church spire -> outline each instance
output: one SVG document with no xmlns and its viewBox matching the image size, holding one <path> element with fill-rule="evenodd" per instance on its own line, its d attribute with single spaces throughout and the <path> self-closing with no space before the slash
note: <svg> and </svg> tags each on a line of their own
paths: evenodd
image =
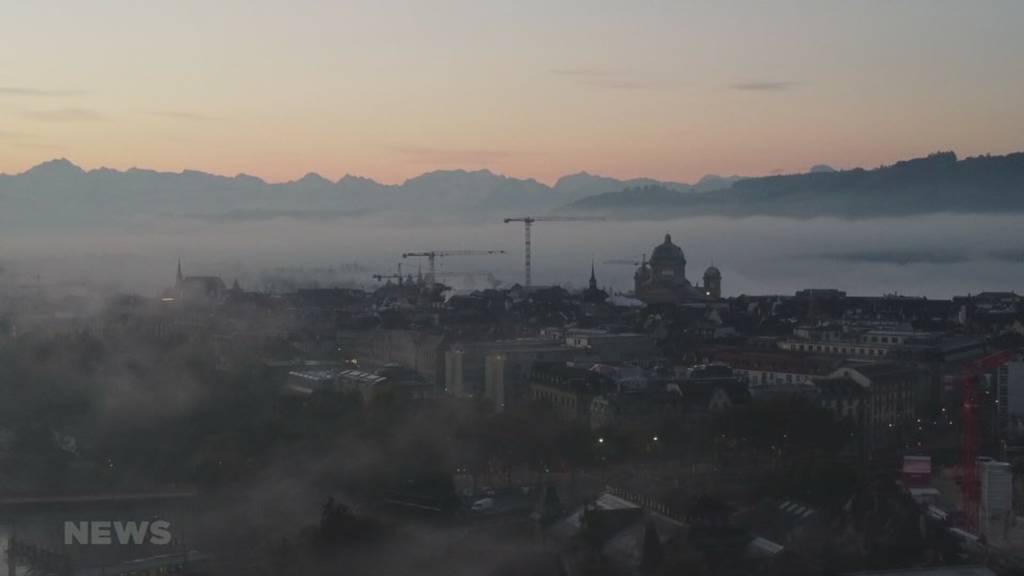
<svg viewBox="0 0 1024 576">
<path fill-rule="evenodd" d="M 592 258 L 591 269 L 591 275 L 589 281 L 589 286 L 590 290 L 597 290 L 597 283 L 595 271 L 595 266 L 594 261 Z"/>
<path fill-rule="evenodd" d="M 177 264 L 177 270 L 176 281 L 180 284 L 183 279 L 181 260 L 179 256 Z"/>
</svg>

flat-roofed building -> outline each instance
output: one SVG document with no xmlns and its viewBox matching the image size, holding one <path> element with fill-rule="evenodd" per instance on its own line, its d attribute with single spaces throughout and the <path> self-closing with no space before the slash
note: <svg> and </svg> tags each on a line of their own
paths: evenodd
<svg viewBox="0 0 1024 576">
<path fill-rule="evenodd" d="M 913 365 L 889 363 L 885 364 L 852 364 L 841 367 L 825 378 L 816 379 L 814 383 L 818 390 L 824 405 L 843 417 L 854 419 L 860 430 L 862 448 L 868 456 L 886 457 L 891 450 L 896 455 L 903 447 L 904 435 L 915 422 L 916 415 L 915 392 L 927 375 Z"/>
<path fill-rule="evenodd" d="M 600 395 L 614 390 L 615 386 L 611 379 L 595 371 L 580 367 L 554 362 L 536 362 L 530 370 L 529 379 L 530 394 L 533 399 L 548 402 L 566 420 L 589 420 L 591 405 L 594 399 Z"/>
<path fill-rule="evenodd" d="M 285 392 L 293 395 L 308 396 L 318 393 L 327 392 L 358 394 L 365 403 L 386 396 L 390 396 L 400 400 L 419 400 L 431 398 L 436 394 L 433 386 L 420 375 L 410 370 L 397 366 L 391 366 L 373 373 L 342 366 L 311 366 L 290 371 L 285 385 Z"/>
<path fill-rule="evenodd" d="M 512 403 L 522 401 L 528 397 L 527 377 L 534 362 L 551 361 L 564 362 L 578 357 L 581 353 L 579 349 L 568 346 L 562 341 L 542 337 L 516 339 L 454 343 L 444 354 L 445 376 L 445 393 L 458 397 L 475 397 L 487 399 L 496 411 L 503 411 Z"/>
<path fill-rule="evenodd" d="M 748 385 L 754 397 L 780 393 L 797 393 L 806 392 L 813 388 L 812 379 L 827 376 L 843 365 L 843 359 L 824 355 L 796 354 L 778 351 L 736 349 L 720 351 L 713 354 L 715 361 L 731 368 L 736 376 L 744 380 Z"/>
</svg>

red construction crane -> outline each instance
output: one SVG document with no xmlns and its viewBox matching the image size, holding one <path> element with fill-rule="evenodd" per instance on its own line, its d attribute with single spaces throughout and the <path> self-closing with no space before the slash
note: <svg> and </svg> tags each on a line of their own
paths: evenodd
<svg viewBox="0 0 1024 576">
<path fill-rule="evenodd" d="M 977 462 L 978 454 L 977 412 L 978 406 L 978 395 L 977 384 L 980 376 L 995 369 L 1009 361 L 1011 357 L 1007 351 L 1000 351 L 972 361 L 965 366 L 961 379 L 962 401 L 962 431 L 961 464 L 962 475 L 961 490 L 961 504 L 963 529 L 975 534 L 978 529 L 978 511 L 980 496 L 980 485 Z"/>
<path fill-rule="evenodd" d="M 426 280 L 430 286 L 434 286 L 436 277 L 436 259 L 440 257 L 457 256 L 483 255 L 506 254 L 505 250 L 441 250 L 437 251 L 408 252 L 402 254 L 402 258 L 419 257 L 424 257 L 428 259 L 428 272 Z"/>
<path fill-rule="evenodd" d="M 550 216 L 545 217 L 524 216 L 520 217 L 505 218 L 504 223 L 515 222 L 523 222 L 524 226 L 525 250 L 524 248 L 525 266 L 525 285 L 528 289 L 532 284 L 531 257 L 531 231 L 533 222 L 563 222 L 586 221 L 602 221 L 606 218 L 594 217 Z"/>
</svg>

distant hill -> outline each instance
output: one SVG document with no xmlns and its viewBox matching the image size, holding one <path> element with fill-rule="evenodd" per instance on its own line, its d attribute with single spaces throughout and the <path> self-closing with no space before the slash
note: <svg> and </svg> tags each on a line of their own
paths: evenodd
<svg viewBox="0 0 1024 576">
<path fill-rule="evenodd" d="M 50 160 L 17 175 L 0 174 L 0 224 L 4 230 L 106 225 L 135 222 L 139 217 L 192 217 L 206 219 L 256 220 L 279 217 L 330 218 L 390 210 L 455 219 L 493 219 L 511 215 L 558 213 L 593 213 L 620 218 L 662 218 L 706 214 L 734 216 L 763 215 L 802 217 L 824 216 L 853 217 L 893 216 L 934 212 L 1024 212 L 1024 153 L 959 159 L 952 153 L 941 153 L 871 170 L 815 171 L 804 174 L 750 178 L 706 176 L 694 185 L 645 179 L 621 180 L 582 172 L 559 179 L 553 187 L 532 179 L 511 178 L 486 171 L 445 170 L 426 173 L 393 186 L 350 175 L 333 182 L 313 172 L 291 182 L 271 183 L 244 173 L 231 177 L 190 170 L 174 173 L 134 168 L 125 171 L 103 168 L 86 171 L 65 159 Z"/>
<path fill-rule="evenodd" d="M 656 209 L 665 206 L 672 207 L 684 202 L 684 192 L 658 185 L 647 185 L 638 187 L 630 187 L 617 191 L 604 193 L 586 197 L 571 204 L 565 209 L 572 211 L 599 212 L 614 215 L 624 211 L 631 212 L 637 207 Z"/>
<path fill-rule="evenodd" d="M 729 176 L 725 177 L 717 175 L 707 175 L 702 178 L 692 187 L 694 191 L 701 192 L 707 192 L 727 188 L 743 178 L 739 176 Z"/>
<path fill-rule="evenodd" d="M 679 191 L 690 191 L 701 185 L 700 181 L 696 186 L 675 182 L 663 182 L 652 179 L 643 178 L 633 179 L 625 181 L 607 177 L 590 174 L 586 172 L 582 172 L 560 178 L 553 188 L 561 194 L 574 195 L 581 198 L 590 195 L 619 191 L 626 188 L 656 185 Z M 719 176 L 705 176 L 701 182 L 709 178 L 719 180 Z"/>
<path fill-rule="evenodd" d="M 246 174 L 230 177 L 189 170 L 175 174 L 135 168 L 124 171 L 103 168 L 86 171 L 63 158 L 42 163 L 19 175 L 0 175 L 0 222 L 5 228 L 77 225 L 100 225 L 140 216 L 179 216 L 209 219 L 257 220 L 276 217 L 317 218 L 381 211 L 399 211 L 458 218 L 492 218 L 502 215 L 543 213 L 585 197 L 641 184 L 654 184 L 680 190 L 690 190 L 687 184 L 642 179 L 622 180 L 582 173 L 562 178 L 552 187 L 534 180 L 506 177 L 487 171 L 444 170 L 425 173 L 398 185 L 386 185 L 367 178 L 346 176 L 334 182 L 312 172 L 297 180 L 274 184 Z"/>
<path fill-rule="evenodd" d="M 579 200 L 561 208 L 562 213 L 591 213 L 623 218 L 665 218 L 693 215 L 749 216 L 762 215 L 805 218 L 819 216 L 857 218 L 910 215 L 943 212 L 976 213 L 1007 212 L 1024 212 L 1024 152 L 1002 156 L 981 156 L 959 160 L 953 152 L 943 152 L 870 170 L 858 169 L 839 171 L 818 170 L 811 173 L 751 178 L 736 181 L 726 188 L 709 192 L 682 194 L 660 187 L 627 188 L 618 192 L 601 194 Z"/>
</svg>

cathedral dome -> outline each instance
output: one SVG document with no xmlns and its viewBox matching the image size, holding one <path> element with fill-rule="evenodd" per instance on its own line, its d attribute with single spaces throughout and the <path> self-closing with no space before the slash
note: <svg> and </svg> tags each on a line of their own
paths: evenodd
<svg viewBox="0 0 1024 576">
<path fill-rule="evenodd" d="M 663 243 L 655 247 L 650 258 L 651 265 L 664 265 L 679 262 L 685 263 L 685 257 L 682 249 L 673 243 L 670 234 L 666 234 Z"/>
</svg>

